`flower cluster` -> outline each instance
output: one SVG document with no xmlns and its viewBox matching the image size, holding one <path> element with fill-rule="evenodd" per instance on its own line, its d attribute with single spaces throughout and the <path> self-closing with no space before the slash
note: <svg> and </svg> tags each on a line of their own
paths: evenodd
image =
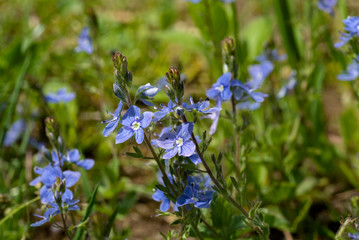
<svg viewBox="0 0 359 240">
<path fill-rule="evenodd" d="M 47 222 L 51 222 L 54 216 L 60 214 L 67 214 L 67 211 L 74 210 L 79 210 L 79 207 L 76 205 L 80 200 L 74 200 L 73 192 L 69 189 L 77 183 L 81 175 L 79 172 L 68 170 L 63 170 L 66 164 L 74 164 L 88 170 L 92 168 L 94 164 L 94 160 L 90 159 L 80 159 L 80 152 L 76 149 L 69 150 L 66 155 L 54 150 L 50 154 L 47 150 L 46 159 L 50 163 L 45 167 L 35 167 L 33 172 L 40 175 L 30 182 L 30 186 L 35 186 L 42 182 L 42 186 L 40 190 L 40 197 L 42 204 L 46 205 L 47 209 L 44 214 L 44 216 L 34 215 L 43 219 L 30 225 L 33 227 L 39 226 Z"/>
<path fill-rule="evenodd" d="M 341 33 L 340 42 L 339 42 L 334 45 L 336 48 L 340 48 L 354 38 L 359 37 L 359 17 L 352 16 L 348 16 L 347 18 L 343 20 L 343 22 L 345 25 L 344 30 L 347 32 L 343 32 Z"/>
<path fill-rule="evenodd" d="M 338 75 L 337 78 L 342 81 L 352 81 L 358 78 L 359 76 L 359 56 L 357 56 L 357 58 L 352 60 L 351 64 L 348 65 L 345 71 Z"/>
</svg>

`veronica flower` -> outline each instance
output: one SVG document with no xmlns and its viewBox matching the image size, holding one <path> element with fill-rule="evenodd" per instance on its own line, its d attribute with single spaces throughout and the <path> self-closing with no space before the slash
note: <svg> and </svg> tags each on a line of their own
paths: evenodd
<svg viewBox="0 0 359 240">
<path fill-rule="evenodd" d="M 279 55 L 277 50 L 275 49 L 267 49 L 260 55 L 256 57 L 256 60 L 260 62 L 269 61 L 282 61 L 286 60 L 287 56 L 286 54 Z"/>
<path fill-rule="evenodd" d="M 269 74 L 273 71 L 274 67 L 273 63 L 269 61 L 264 61 L 259 64 L 251 65 L 248 70 L 251 77 L 251 80 L 245 84 L 248 86 L 248 87 L 254 90 L 258 89 L 266 78 L 267 78 Z"/>
<path fill-rule="evenodd" d="M 163 135 L 172 131 L 172 127 L 170 126 L 166 127 L 164 127 L 161 131 L 161 133 L 159 135 L 154 133 L 155 136 L 161 137 Z M 152 139 L 151 142 L 152 145 L 158 147 L 159 147 L 157 143 L 157 140 L 159 139 Z"/>
<path fill-rule="evenodd" d="M 178 127 L 176 131 L 177 132 L 172 132 L 163 134 L 157 141 L 157 145 L 162 148 L 167 150 L 166 153 L 163 157 L 163 159 L 169 159 L 173 157 L 178 153 L 179 156 L 183 156 L 188 157 L 192 155 L 193 154 L 195 150 L 195 146 L 191 139 L 191 132 L 192 134 L 194 124 L 192 123 L 184 123 Z"/>
<path fill-rule="evenodd" d="M 210 104 L 208 100 L 206 98 L 206 100 L 201 102 L 201 100 L 196 103 L 194 102 L 192 97 L 190 97 L 190 102 L 191 104 L 184 103 L 183 106 L 187 111 L 197 110 L 198 111 L 204 114 L 210 114 L 215 112 L 219 110 L 218 108 L 209 108 Z"/>
<path fill-rule="evenodd" d="M 62 88 L 55 93 L 50 93 L 46 95 L 45 96 L 45 100 L 50 103 L 54 103 L 67 102 L 71 101 L 75 98 L 76 94 L 72 92 L 67 93 L 66 88 Z"/>
<path fill-rule="evenodd" d="M 356 234 L 348 233 L 348 237 L 352 240 L 358 240 L 359 238 L 359 234 L 358 233 Z"/>
<path fill-rule="evenodd" d="M 153 103 L 148 101 L 149 100 L 153 100 L 155 95 L 158 93 L 159 89 L 159 88 L 151 86 L 151 85 L 152 84 L 148 83 L 145 85 L 140 86 L 137 92 L 137 95 L 139 95 L 139 99 L 146 105 L 148 106 L 152 106 L 154 105 Z"/>
<path fill-rule="evenodd" d="M 192 154 L 192 155 L 188 157 L 191 161 L 193 164 L 197 165 L 202 162 L 198 154 L 196 153 Z"/>
<path fill-rule="evenodd" d="M 173 112 L 176 106 L 170 99 L 168 105 L 169 106 L 166 106 L 162 104 L 161 105 L 162 109 L 161 110 L 154 113 L 153 121 L 159 121 L 166 116 L 171 112 Z"/>
<path fill-rule="evenodd" d="M 211 99 L 218 100 L 216 99 L 221 99 L 221 101 L 227 101 L 231 98 L 232 94 L 231 89 L 230 91 L 231 73 L 224 73 L 223 75 L 219 77 L 216 83 L 212 85 L 212 87 L 208 90 L 207 91 L 206 95 Z"/>
<path fill-rule="evenodd" d="M 236 108 L 242 110 L 248 110 L 252 111 L 258 109 L 260 107 L 261 103 L 257 102 L 245 101 L 246 102 L 242 102 L 236 105 Z"/>
<path fill-rule="evenodd" d="M 78 172 L 71 171 L 69 170 L 62 172 L 60 168 L 58 167 L 53 167 L 49 165 L 42 170 L 41 178 L 41 182 L 45 185 L 40 189 L 40 195 L 41 201 L 44 205 L 45 204 L 55 201 L 54 200 L 53 194 L 51 188 L 54 183 L 56 183 L 56 179 L 58 178 L 64 182 L 65 184 L 65 188 L 66 188 L 62 197 L 62 198 L 65 202 L 66 199 L 70 199 L 74 198 L 72 193 L 68 188 L 73 186 L 79 179 L 81 174 Z"/>
<path fill-rule="evenodd" d="M 68 161 L 76 165 L 85 169 L 86 170 L 88 170 L 92 168 L 94 164 L 94 160 L 92 159 L 88 159 L 80 160 L 80 153 L 77 149 L 73 149 L 69 151 L 68 150 L 67 157 L 67 161 Z"/>
<path fill-rule="evenodd" d="M 75 49 L 76 52 L 85 52 L 88 54 L 92 54 L 93 52 L 92 41 L 90 37 L 90 31 L 88 27 L 84 27 L 81 32 L 78 38 L 78 45 Z"/>
<path fill-rule="evenodd" d="M 143 129 L 147 128 L 151 122 L 151 121 L 153 114 L 152 112 L 144 112 L 141 116 L 141 109 L 136 106 L 132 105 L 127 111 L 124 115 L 121 120 L 121 123 L 123 126 L 120 130 L 116 136 L 116 144 L 124 142 L 130 138 L 134 135 L 136 136 L 135 138 L 137 143 L 140 144 L 143 142 L 144 137 L 144 133 Z"/>
<path fill-rule="evenodd" d="M 347 66 L 346 70 L 342 72 L 342 73 L 337 76 L 338 79 L 342 81 L 352 81 L 358 78 L 359 76 L 359 57 L 358 55 L 357 59 L 353 59 L 353 61 Z"/>
<path fill-rule="evenodd" d="M 255 92 L 258 86 L 256 83 L 246 83 L 244 84 L 238 80 L 233 80 L 230 85 L 234 87 L 234 96 L 237 101 L 245 99 L 249 97 L 253 99 L 256 102 L 263 102 L 265 97 L 269 96 L 268 95 L 260 92 Z M 248 96 L 245 96 L 245 92 L 248 95 Z"/>
<path fill-rule="evenodd" d="M 3 145 L 7 147 L 11 145 L 18 140 L 22 133 L 25 131 L 26 127 L 26 123 L 23 119 L 19 119 L 12 124 L 9 129 L 6 133 L 4 140 Z"/>
<path fill-rule="evenodd" d="M 219 98 L 216 103 L 216 111 L 213 112 L 205 116 L 207 118 L 209 118 L 213 120 L 212 124 L 210 128 L 209 134 L 212 135 L 216 132 L 217 127 L 219 119 L 221 108 L 222 102 Z"/>
<path fill-rule="evenodd" d="M 178 206 L 182 206 L 190 204 L 194 204 L 194 207 L 199 208 L 209 208 L 211 202 L 213 198 L 213 193 L 215 193 L 211 190 L 201 189 L 199 184 L 198 179 L 189 177 L 188 182 L 183 194 L 179 196 L 177 200 L 177 204 Z"/>
<path fill-rule="evenodd" d="M 324 11 L 332 15 L 334 14 L 334 10 L 333 9 L 337 3 L 337 0 L 319 0 L 317 6 L 320 10 Z"/>
<path fill-rule="evenodd" d="M 115 110 L 114 114 L 107 112 L 108 113 L 113 116 L 113 118 L 108 120 L 102 121 L 102 123 L 107 123 L 107 124 L 103 131 L 103 136 L 107 137 L 108 136 L 115 130 L 117 126 L 120 119 L 121 114 L 123 107 L 123 105 L 122 100 L 121 100 L 118 105 L 117 109 Z"/>
<path fill-rule="evenodd" d="M 354 37 L 358 37 L 359 35 L 359 17 L 348 16 L 347 18 L 343 20 L 343 22 L 345 25 L 344 30 L 346 31 L 345 33 L 341 33 L 340 42 L 336 43 L 334 46 L 337 48 L 341 47 L 348 42 Z"/>
<path fill-rule="evenodd" d="M 54 203 L 49 203 L 50 206 L 52 206 L 52 208 L 49 208 L 45 211 L 44 216 L 34 214 L 34 216 L 36 216 L 40 218 L 42 218 L 43 219 L 30 225 L 32 227 L 37 227 L 44 224 L 45 223 L 50 221 L 50 219 L 60 213 L 60 208 L 57 203 L 53 202 Z M 64 208 L 66 204 L 67 208 L 67 210 L 80 210 L 80 209 L 76 204 L 80 201 L 78 200 L 74 200 L 66 199 L 62 204 L 62 208 Z"/>
<path fill-rule="evenodd" d="M 235 2 L 235 0 L 220 0 L 224 3 L 231 3 Z M 191 2 L 195 4 L 196 4 L 200 2 L 202 1 L 200 0 L 185 0 Z"/>
</svg>

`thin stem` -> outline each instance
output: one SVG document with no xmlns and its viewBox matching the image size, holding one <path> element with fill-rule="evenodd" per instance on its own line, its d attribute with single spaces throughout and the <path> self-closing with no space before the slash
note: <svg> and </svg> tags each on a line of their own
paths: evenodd
<svg viewBox="0 0 359 240">
<path fill-rule="evenodd" d="M 163 178 L 166 183 L 171 189 L 176 196 L 177 194 L 177 192 L 173 185 L 171 183 L 168 177 L 164 167 L 161 162 L 155 151 L 150 142 L 146 134 L 144 134 L 144 140 L 147 146 L 151 152 L 157 164 L 158 165 L 163 176 Z"/>
<path fill-rule="evenodd" d="M 234 135 L 235 141 L 235 158 L 236 172 L 238 178 L 240 171 L 241 173 L 240 166 L 240 144 L 239 135 L 237 127 L 237 114 L 235 100 L 234 96 L 232 94 L 231 101 L 232 106 L 233 122 L 233 128 L 235 136 Z"/>
<path fill-rule="evenodd" d="M 72 240 L 72 237 L 69 232 L 67 226 L 66 221 L 63 215 L 63 210 L 61 206 L 60 209 L 61 210 L 60 213 L 63 224 L 64 230 L 67 236 L 70 240 Z"/>
<path fill-rule="evenodd" d="M 193 229 L 198 237 L 199 239 L 204 240 L 203 236 L 202 235 L 198 229 L 196 225 L 195 223 L 194 225 L 193 221 L 191 224 L 193 228 Z"/>
<path fill-rule="evenodd" d="M 212 226 L 207 222 L 206 222 L 204 218 L 201 218 L 201 220 L 207 227 L 208 228 L 213 232 L 216 237 L 219 237 L 219 235 L 213 227 L 214 226 Z"/>
<path fill-rule="evenodd" d="M 206 161 L 201 151 L 198 143 L 193 132 L 192 131 L 191 136 L 192 140 L 196 147 L 196 149 L 197 153 L 200 158 L 202 163 L 211 179 L 218 189 L 227 200 L 232 205 L 238 209 L 249 221 L 250 222 L 245 222 L 253 229 L 263 238 L 264 238 L 263 231 L 252 223 L 253 219 L 252 219 L 244 208 L 239 203 L 235 201 L 227 191 L 216 178 L 213 173 Z M 184 114 L 182 118 L 184 122 L 188 122 Z"/>
</svg>

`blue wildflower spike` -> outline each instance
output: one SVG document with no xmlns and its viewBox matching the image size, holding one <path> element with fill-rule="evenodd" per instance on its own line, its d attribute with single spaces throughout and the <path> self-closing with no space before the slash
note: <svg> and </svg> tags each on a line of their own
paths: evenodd
<svg viewBox="0 0 359 240">
<path fill-rule="evenodd" d="M 177 204 L 178 206 L 182 206 L 190 204 L 192 204 L 197 208 L 209 208 L 211 201 L 212 201 L 214 192 L 211 190 L 201 189 L 198 180 L 198 178 L 189 177 L 188 182 L 183 194 L 179 196 L 177 200 Z"/>
<path fill-rule="evenodd" d="M 124 115 L 121 120 L 121 123 L 123 126 L 120 130 L 116 136 L 116 144 L 125 142 L 126 141 L 134 135 L 137 143 L 140 144 L 143 142 L 144 137 L 144 133 L 143 129 L 147 128 L 151 122 L 153 116 L 153 112 L 144 112 L 141 116 L 141 111 L 139 110 L 141 109 L 136 106 L 132 105 L 127 111 Z"/>
<path fill-rule="evenodd" d="M 90 31 L 89 27 L 84 27 L 81 32 L 78 38 L 78 45 L 75 49 L 76 52 L 85 52 L 88 54 L 92 54 L 93 52 L 92 39 L 91 41 L 90 35 Z"/>
<path fill-rule="evenodd" d="M 346 44 L 348 42 L 354 37 L 359 37 L 359 17 L 348 16 L 347 18 L 343 20 L 343 22 L 345 25 L 344 30 L 347 32 L 341 33 L 340 40 L 340 42 L 336 43 L 334 46 L 337 48 L 339 48 Z"/>
<path fill-rule="evenodd" d="M 45 100 L 50 103 L 59 103 L 63 102 L 63 103 L 71 101 L 75 98 L 76 94 L 73 92 L 69 92 L 68 94 L 66 88 L 62 88 L 55 93 L 50 93 L 46 95 L 45 96 Z"/>
<path fill-rule="evenodd" d="M 19 119 L 12 124 L 9 129 L 6 133 L 3 143 L 4 146 L 7 147 L 11 146 L 12 144 L 18 140 L 26 128 L 26 123 L 23 119 Z"/>
<path fill-rule="evenodd" d="M 209 90 L 208 89 L 206 94 L 208 98 L 215 100 L 219 98 L 220 99 L 223 101 L 227 101 L 231 98 L 232 94 L 231 90 L 230 89 L 231 73 L 226 73 L 221 76 L 218 79 L 216 83 L 212 85 L 212 86 Z"/>
<path fill-rule="evenodd" d="M 106 112 L 113 116 L 113 118 L 108 120 L 102 121 L 102 123 L 107 123 L 107 124 L 103 131 L 103 136 L 108 137 L 116 128 L 121 117 L 121 113 L 123 108 L 123 106 L 122 99 L 119 103 L 117 108 L 113 114 L 109 112 Z"/>
</svg>

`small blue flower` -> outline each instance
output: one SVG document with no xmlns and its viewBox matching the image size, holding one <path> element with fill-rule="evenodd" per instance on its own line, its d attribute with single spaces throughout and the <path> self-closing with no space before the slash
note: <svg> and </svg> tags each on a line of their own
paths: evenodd
<svg viewBox="0 0 359 240">
<path fill-rule="evenodd" d="M 67 161 L 68 161 L 76 165 L 85 169 L 86 170 L 88 170 L 92 168 L 94 164 L 94 160 L 92 159 L 86 159 L 80 160 L 80 153 L 77 149 L 73 149 L 69 151 L 68 150 L 67 157 Z"/>
<path fill-rule="evenodd" d="M 191 161 L 193 164 L 197 165 L 202 162 L 198 154 L 196 153 L 192 154 L 192 155 L 188 157 Z"/>
<path fill-rule="evenodd" d="M 359 235 L 357 232 L 356 234 L 348 233 L 348 237 L 352 240 L 359 240 Z"/>
<path fill-rule="evenodd" d="M 121 120 L 121 123 L 123 126 L 120 130 L 116 136 L 116 144 L 124 142 L 130 138 L 134 135 L 136 136 L 136 142 L 140 145 L 143 141 L 144 137 L 144 133 L 143 129 L 147 128 L 151 122 L 153 116 L 153 112 L 144 112 L 141 116 L 141 110 L 136 106 L 132 105 L 127 111 L 124 115 Z"/>
<path fill-rule="evenodd" d="M 155 192 L 152 196 L 152 199 L 158 202 L 162 202 L 160 206 L 160 210 L 163 212 L 166 212 L 169 208 L 171 204 L 171 200 L 167 198 L 163 191 L 158 189 L 157 188 Z M 163 176 L 161 172 L 158 172 L 157 177 L 159 184 L 164 185 L 162 178 L 162 176 Z M 172 203 L 174 204 L 173 209 L 174 211 L 178 211 L 178 208 L 176 203 Z M 169 174 L 167 174 L 168 177 L 171 183 L 173 183 L 172 176 Z"/>
<path fill-rule="evenodd" d="M 190 102 L 191 104 L 184 103 L 183 106 L 186 110 L 190 112 L 190 111 L 195 110 L 196 110 L 204 114 L 210 114 L 215 112 L 219 110 L 218 108 L 209 108 L 210 104 L 208 100 L 206 98 L 206 100 L 201 102 L 201 100 L 196 103 L 194 102 L 192 97 L 190 97 Z"/>
<path fill-rule="evenodd" d="M 208 89 L 206 94 L 208 98 L 215 100 L 220 99 L 223 101 L 227 101 L 231 98 L 232 94 L 231 89 L 230 91 L 231 73 L 225 73 L 220 77 L 219 77 L 216 83 L 212 85 L 212 86 L 209 90 Z"/>
<path fill-rule="evenodd" d="M 184 191 L 184 194 L 180 195 L 177 200 L 177 204 L 178 206 L 182 206 L 190 204 L 194 204 L 194 207 L 199 208 L 209 208 L 211 202 L 213 198 L 213 193 L 215 193 L 211 190 L 201 189 L 197 178 L 195 178 L 189 177 L 187 185 Z"/>
<path fill-rule="evenodd" d="M 343 20 L 343 22 L 345 25 L 344 30 L 346 31 L 345 33 L 341 33 L 340 42 L 339 42 L 334 45 L 336 48 L 340 48 L 341 47 L 351 40 L 354 37 L 358 37 L 359 35 L 359 17 L 348 16 L 347 18 Z"/>
<path fill-rule="evenodd" d="M 338 79 L 342 81 L 352 81 L 358 78 L 359 76 L 359 57 L 358 55 L 357 59 L 353 59 L 353 61 L 347 67 L 347 69 L 337 76 Z"/>
<path fill-rule="evenodd" d="M 54 103 L 67 102 L 71 101 L 75 98 L 76 94 L 72 92 L 67 93 L 66 88 L 62 88 L 55 93 L 50 93 L 46 95 L 45 96 L 45 100 L 50 103 Z"/>
<path fill-rule="evenodd" d="M 236 108 L 242 110 L 248 110 L 252 111 L 258 109 L 260 107 L 261 103 L 257 102 L 246 101 L 241 103 L 240 103 L 236 105 Z"/>
<path fill-rule="evenodd" d="M 172 127 L 170 126 L 166 127 L 164 127 L 161 131 L 161 133 L 159 135 L 154 133 L 154 135 L 159 137 L 159 138 L 163 135 L 167 133 L 170 133 L 172 131 Z M 152 139 L 151 142 L 152 145 L 158 147 L 159 147 L 157 143 L 157 140 L 159 139 Z"/>
<path fill-rule="evenodd" d="M 317 6 L 319 9 L 332 15 L 334 14 L 334 10 L 333 9 L 337 3 L 337 0 L 319 0 Z"/>
<path fill-rule="evenodd" d="M 195 146 L 191 139 L 191 132 L 192 134 L 194 124 L 192 123 L 184 123 L 178 127 L 176 131 L 177 132 L 172 132 L 163 134 L 157 141 L 157 145 L 162 148 L 167 150 L 166 153 L 163 157 L 163 159 L 169 159 L 173 157 L 178 153 L 179 156 L 183 156 L 188 157 L 192 155 L 193 154 L 195 150 Z"/>
<path fill-rule="evenodd" d="M 78 45 L 75 49 L 76 52 L 85 52 L 88 54 L 92 54 L 93 52 L 92 41 L 90 37 L 90 31 L 88 27 L 84 27 L 81 32 L 78 38 Z"/>
<path fill-rule="evenodd" d="M 185 0 L 191 2 L 195 4 L 196 4 L 202 1 L 203 0 Z M 235 0 L 220 0 L 224 3 L 231 3 L 235 2 Z"/>
<path fill-rule="evenodd" d="M 277 50 L 275 49 L 266 49 L 262 54 L 257 57 L 256 56 L 256 60 L 260 62 L 269 61 L 283 61 L 287 59 L 287 55 L 285 54 L 279 55 Z"/>
<path fill-rule="evenodd" d="M 60 208 L 54 201 L 53 203 L 49 203 L 49 205 L 53 208 L 49 208 L 45 211 L 44 216 L 39 215 L 35 214 L 33 215 L 41 218 L 43 219 L 30 225 L 32 227 L 37 227 L 42 225 L 45 223 L 50 221 L 50 217 L 53 217 L 60 213 Z M 78 200 L 74 200 L 66 199 L 62 204 L 62 208 L 64 208 L 66 203 L 67 209 L 72 211 L 75 210 L 80 210 L 80 209 L 76 204 L 80 201 Z"/>
<path fill-rule="evenodd" d="M 269 96 L 268 95 L 260 92 L 254 92 L 258 87 L 258 82 L 254 83 L 253 82 L 249 82 L 244 84 L 238 80 L 233 80 L 230 85 L 234 87 L 234 96 L 237 101 L 242 100 L 244 100 L 249 97 L 245 96 L 245 93 L 256 102 L 263 102 L 265 97 Z"/>
<path fill-rule="evenodd" d="M 249 68 L 248 70 L 250 75 L 252 79 L 248 82 L 246 84 L 250 89 L 255 90 L 259 88 L 263 82 L 273 70 L 274 68 L 274 66 L 272 62 L 265 60 L 267 61 L 264 61 L 259 64 L 249 66 Z"/>
<path fill-rule="evenodd" d="M 158 93 L 159 89 L 159 88 L 151 86 L 151 84 L 150 83 L 146 83 L 148 84 L 139 87 L 137 94 L 139 95 L 139 99 L 146 105 L 148 106 L 152 106 L 154 105 L 153 103 L 148 101 L 149 100 L 153 100 L 154 96 Z"/>
<path fill-rule="evenodd" d="M 123 105 L 122 100 L 121 100 L 118 105 L 117 109 L 115 110 L 114 114 L 107 112 L 108 113 L 113 116 L 113 118 L 105 121 L 102 121 L 102 123 L 107 123 L 107 125 L 104 129 L 103 132 L 103 136 L 108 137 L 116 128 L 120 119 L 122 110 L 123 109 Z"/>
<path fill-rule="evenodd" d="M 19 119 L 12 124 L 9 129 L 6 133 L 4 140 L 3 145 L 7 147 L 12 145 L 13 143 L 17 141 L 26 128 L 26 123 L 23 119 Z"/>
<path fill-rule="evenodd" d="M 51 203 L 49 202 L 54 202 L 54 197 L 51 188 L 54 183 L 56 183 L 56 179 L 59 178 L 63 181 L 64 179 L 66 189 L 62 197 L 62 198 L 65 202 L 66 199 L 70 199 L 74 198 L 72 193 L 68 188 L 73 186 L 79 179 L 81 174 L 78 172 L 68 170 L 63 172 L 61 170 L 59 167 L 54 167 L 50 165 L 42 169 L 41 180 L 41 181 L 44 185 L 40 190 L 40 194 L 41 202 L 44 204 Z"/>
<path fill-rule="evenodd" d="M 152 121 L 157 122 L 155 121 L 159 121 L 166 116 L 171 112 L 173 112 L 176 106 L 170 99 L 168 105 L 169 106 L 166 106 L 162 104 L 161 105 L 162 109 L 161 110 L 154 113 L 154 116 Z"/>
<path fill-rule="evenodd" d="M 222 102 L 219 98 L 216 103 L 216 107 L 214 108 L 217 110 L 205 116 L 205 118 L 209 118 L 213 120 L 212 124 L 210 128 L 209 134 L 212 135 L 216 132 L 217 127 L 219 119 L 220 113 L 221 109 L 222 111 L 221 105 L 222 107 Z"/>
</svg>

